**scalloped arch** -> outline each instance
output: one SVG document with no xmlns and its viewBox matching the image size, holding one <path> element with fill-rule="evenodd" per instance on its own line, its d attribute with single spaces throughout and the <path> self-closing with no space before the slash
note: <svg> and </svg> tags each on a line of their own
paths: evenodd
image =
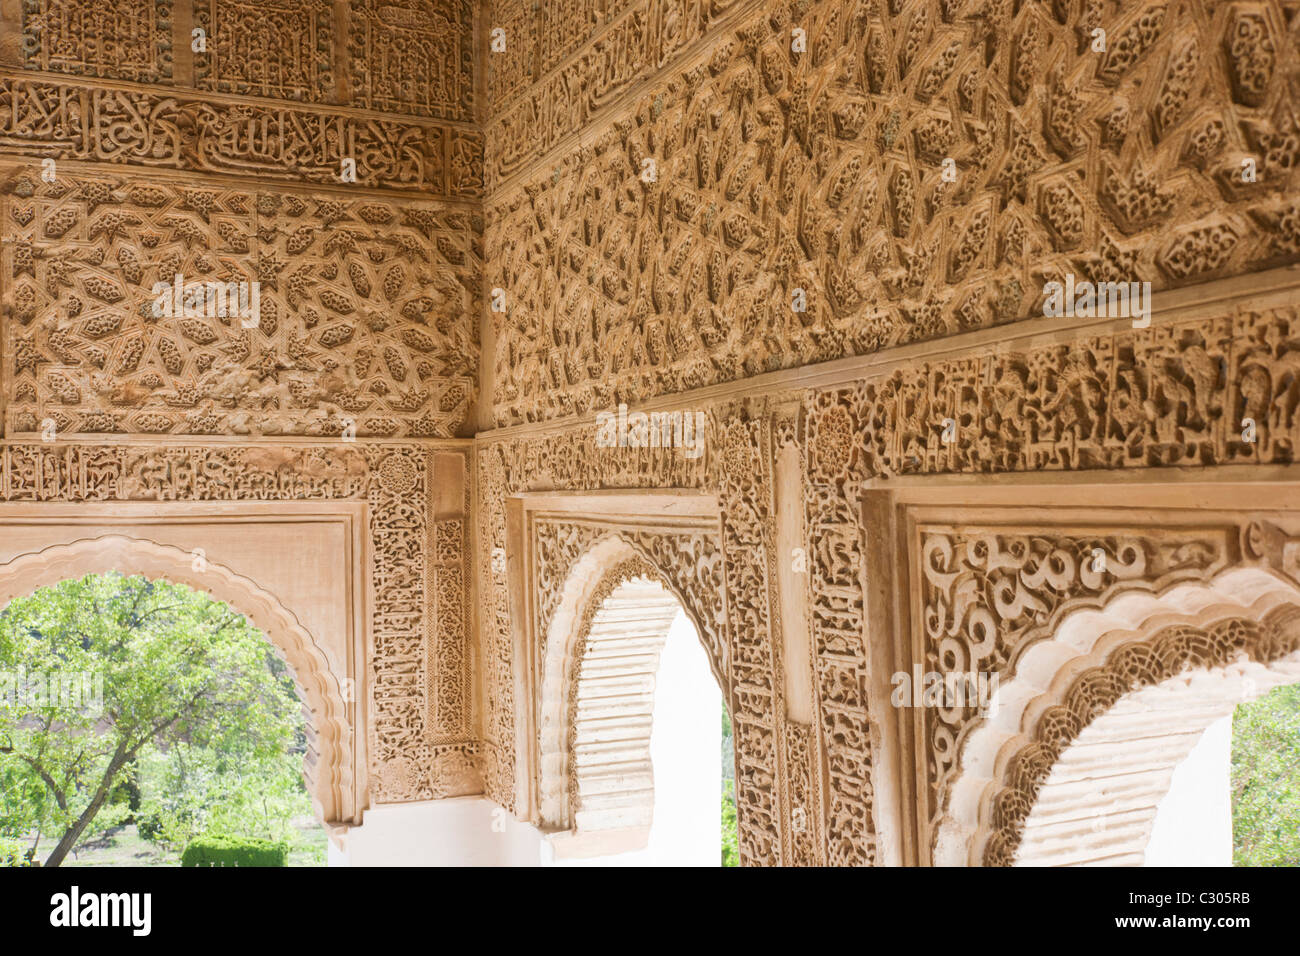
<svg viewBox="0 0 1300 956">
<path fill-rule="evenodd" d="M 1039 785 L 1051 768 L 1051 762 L 1030 772 L 1017 762 L 1036 747 L 1043 720 L 1066 704 L 1081 678 L 1103 669 L 1126 651 L 1153 647 L 1175 630 L 1206 634 L 1228 621 L 1261 622 L 1260 639 L 1248 641 L 1240 650 L 1266 663 L 1282 657 L 1289 640 L 1300 636 L 1300 587 L 1279 575 L 1261 568 L 1239 567 L 1221 573 L 1207 583 L 1177 583 L 1157 593 L 1143 590 L 1125 592 L 1101 607 L 1080 607 L 1063 616 L 1052 639 L 1037 642 L 1020 658 L 1014 678 L 998 687 L 991 716 L 968 737 L 960 756 L 961 770 L 935 838 L 933 857 L 936 865 L 979 865 L 1015 854 L 1023 815 L 1011 820 L 1005 809 L 1013 804 L 1022 809 L 1033 805 Z M 1214 670 L 1225 663 L 1184 654 L 1168 665 L 1178 668 Z M 1149 686 L 1152 681 L 1136 677 L 1139 686 Z"/>
<path fill-rule="evenodd" d="M 677 600 L 698 635 L 702 634 L 698 610 L 657 564 L 650 553 L 614 530 L 593 543 L 573 564 L 566 575 L 558 603 L 547 624 L 538 709 L 539 781 L 538 806 L 544 825 L 558 827 L 571 826 L 568 764 L 572 713 L 570 690 L 581 650 L 585 645 L 592 618 L 602 601 L 623 582 L 637 576 L 647 577 L 659 584 Z M 714 676 L 726 699 L 730 702 L 729 687 L 723 676 L 725 664 L 718 660 L 701 637 Z"/>
</svg>

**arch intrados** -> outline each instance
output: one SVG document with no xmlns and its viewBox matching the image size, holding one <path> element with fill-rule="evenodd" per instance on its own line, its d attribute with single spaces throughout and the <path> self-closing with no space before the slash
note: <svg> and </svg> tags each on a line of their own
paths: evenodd
<svg viewBox="0 0 1300 956">
<path fill-rule="evenodd" d="M 1036 797 L 1021 822 L 1010 862 L 1015 866 L 1108 865 L 1145 864 L 1159 810 L 1174 781 L 1175 773 L 1214 723 L 1231 716 L 1237 706 L 1262 697 L 1274 688 L 1300 682 L 1300 649 L 1263 661 L 1259 645 L 1247 641 L 1242 650 L 1222 663 L 1183 670 L 1152 682 L 1143 681 L 1096 709 L 1059 748 L 1048 770 L 1036 778 Z M 1270 615 L 1261 625 L 1239 616 L 1231 616 L 1194 633 L 1206 635 L 1240 627 L 1265 635 L 1275 622 Z M 1088 685 L 1076 684 L 1066 699 L 1072 701 L 1096 679 L 1111 686 L 1118 669 L 1113 661 L 1082 678 Z M 1101 780 L 1093 780 L 1098 753 L 1115 752 Z M 1169 632 L 1161 627 L 1151 645 L 1129 645 L 1145 655 Z M 1187 629 L 1174 624 L 1173 633 L 1186 637 Z M 1064 832 L 1074 830 L 1070 840 L 1063 841 Z M 1004 835 L 998 849 L 1008 845 Z"/>
</svg>

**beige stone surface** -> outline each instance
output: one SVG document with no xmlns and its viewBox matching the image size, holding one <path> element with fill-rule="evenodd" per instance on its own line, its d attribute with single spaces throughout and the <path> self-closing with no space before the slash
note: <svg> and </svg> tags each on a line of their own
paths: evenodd
<svg viewBox="0 0 1300 956">
<path fill-rule="evenodd" d="M 189 579 L 182 557 L 201 547 L 237 608 L 261 619 L 307 689 L 324 767 L 308 767 L 329 822 L 354 825 L 365 808 L 482 794 L 562 847 L 574 837 L 569 769 L 584 763 L 581 653 L 595 591 L 625 571 L 664 587 L 692 618 L 734 721 L 741 858 L 748 865 L 1000 864 L 1094 853 L 1087 838 L 1047 837 L 1038 820 L 1087 807 L 1040 797 L 1045 780 L 1071 777 L 1073 741 L 1123 749 L 1104 729 L 1173 666 L 1217 674 L 1243 656 L 1272 673 L 1300 642 L 1289 594 L 1300 581 L 1300 314 L 1296 33 L 1289 3 L 952 3 L 947 0 L 547 0 L 309 0 L 0 0 L 0 570 L 111 564 Z M 914 667 L 996 674 L 1008 705 L 996 717 L 963 707 L 892 707 L 891 676 Z M 152 286 L 178 273 L 195 282 L 259 282 L 261 318 L 152 315 Z M 1047 282 L 1150 282 L 1150 317 L 1046 315 Z M 597 416 L 620 408 L 699 422 L 698 444 L 603 442 Z M 1172 601 L 1140 627 L 1116 622 L 1156 599 Z M 1220 600 L 1239 575 L 1259 601 Z M 42 579 L 25 571 L 4 585 L 10 595 Z M 1164 769 L 1134 789 L 1155 800 Z"/>
</svg>

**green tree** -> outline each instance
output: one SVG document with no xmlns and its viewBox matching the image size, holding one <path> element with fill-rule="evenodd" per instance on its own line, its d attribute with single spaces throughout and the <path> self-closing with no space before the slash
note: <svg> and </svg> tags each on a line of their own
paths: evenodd
<svg viewBox="0 0 1300 956">
<path fill-rule="evenodd" d="M 739 867 L 737 807 L 735 802 L 733 781 L 724 781 L 722 800 L 722 830 L 721 863 L 722 867 Z"/>
<path fill-rule="evenodd" d="M 297 705 L 265 662 L 268 647 L 259 632 L 230 608 L 184 586 L 112 573 L 65 581 L 13 602 L 0 613 L 0 673 L 87 675 L 102 691 L 102 702 L 90 706 L 61 694 L 0 696 L 0 836 L 29 839 L 34 850 L 46 834 L 57 841 L 43 864 L 58 867 L 78 842 L 128 814 L 126 806 L 105 806 L 127 768 L 152 747 L 177 753 L 196 748 L 232 755 L 230 759 L 261 760 L 283 754 L 293 745 L 298 728 Z"/>
<path fill-rule="evenodd" d="M 1231 775 L 1233 819 L 1234 864 L 1240 866 L 1300 866 L 1300 684 L 1278 688 L 1254 702 L 1239 706 L 1234 713 Z"/>
<path fill-rule="evenodd" d="M 721 859 L 723 867 L 737 867 L 739 864 L 737 812 L 734 789 L 734 745 L 732 727 L 727 708 L 724 702 L 722 709 L 722 820 Z"/>
<path fill-rule="evenodd" d="M 207 833 L 288 841 L 293 838 L 293 819 L 313 815 L 313 807 L 301 781 L 301 752 L 289 751 L 274 755 L 260 756 L 181 744 L 162 750 L 154 747 L 142 757 L 143 798 L 139 815 L 141 836 L 177 853 L 198 836 Z"/>
</svg>

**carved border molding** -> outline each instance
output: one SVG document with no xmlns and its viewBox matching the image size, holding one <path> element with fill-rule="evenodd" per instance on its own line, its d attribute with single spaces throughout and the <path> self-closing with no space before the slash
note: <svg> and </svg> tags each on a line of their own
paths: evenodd
<svg viewBox="0 0 1300 956">
<path fill-rule="evenodd" d="M 1008 866 L 1013 863 L 1025 821 L 1056 760 L 1083 729 L 1128 692 L 1160 683 L 1193 668 L 1220 668 L 1241 656 L 1266 665 L 1300 652 L 1300 605 L 1292 604 L 1278 608 L 1261 620 L 1232 616 L 1204 627 L 1185 624 L 1167 626 L 1141 642 L 1126 643 L 1111 652 L 1104 663 L 1080 673 L 1059 699 L 1040 713 L 1029 742 L 1022 746 L 1011 759 L 1000 788 L 990 800 L 992 833 L 986 834 L 978 859 L 988 866 Z"/>
</svg>

